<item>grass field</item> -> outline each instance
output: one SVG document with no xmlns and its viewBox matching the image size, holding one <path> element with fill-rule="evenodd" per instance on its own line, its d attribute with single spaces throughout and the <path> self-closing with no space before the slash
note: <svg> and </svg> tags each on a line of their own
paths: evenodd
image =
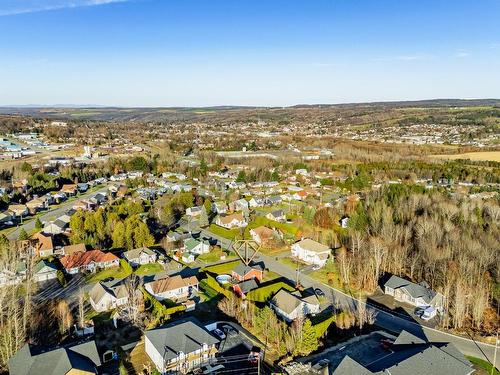
<svg viewBox="0 0 500 375">
<path fill-rule="evenodd" d="M 478 371 L 478 375 L 484 375 L 488 374 L 488 375 L 492 373 L 492 366 L 488 361 L 474 357 L 470 356 L 467 356 L 467 358 L 474 366 Z M 494 369 L 493 374 L 494 375 L 500 375 L 500 371 L 498 369 Z"/>
<path fill-rule="evenodd" d="M 120 266 L 107 269 L 101 271 L 89 276 L 88 281 L 90 283 L 97 282 L 103 280 L 107 278 L 121 279 L 127 277 L 132 273 L 132 269 L 123 258 L 120 262 Z"/>
<path fill-rule="evenodd" d="M 240 230 L 239 228 L 227 229 L 218 225 L 214 224 L 211 224 L 209 228 L 210 231 L 216 235 L 220 236 L 227 239 L 232 240 L 236 237 L 240 235 Z"/>
<path fill-rule="evenodd" d="M 281 289 L 285 289 L 291 291 L 295 289 L 284 282 L 278 282 L 273 284 L 272 284 L 250 291 L 247 295 L 247 299 L 252 301 L 261 302 L 265 302 L 272 296 Z"/>
<path fill-rule="evenodd" d="M 237 266 L 241 262 L 238 260 L 230 262 L 212 266 L 207 267 L 202 270 L 207 271 L 218 275 L 225 274 L 230 274 L 232 269 Z"/>
<path fill-rule="evenodd" d="M 135 272 L 136 275 L 142 276 L 147 275 L 151 275 L 155 274 L 164 270 L 163 266 L 157 263 L 153 263 L 149 264 L 141 265 Z"/>
<path fill-rule="evenodd" d="M 468 159 L 474 161 L 493 161 L 500 162 L 500 151 L 480 151 L 478 152 L 472 152 L 460 154 L 440 155 L 434 155 L 431 157 L 442 159 L 449 159 L 453 160 L 460 159 Z"/>
</svg>

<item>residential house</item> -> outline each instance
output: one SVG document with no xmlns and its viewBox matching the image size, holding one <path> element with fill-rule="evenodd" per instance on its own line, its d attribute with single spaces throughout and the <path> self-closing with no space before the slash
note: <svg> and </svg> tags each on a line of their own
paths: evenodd
<svg viewBox="0 0 500 375">
<path fill-rule="evenodd" d="M 282 203 L 283 200 L 281 196 L 273 196 L 265 198 L 265 204 L 269 206 L 273 206 Z"/>
<path fill-rule="evenodd" d="M 26 203 L 26 206 L 31 214 L 35 214 L 40 211 L 47 209 L 49 205 L 48 200 L 44 197 L 39 197 L 41 198 L 36 198 L 31 200 Z"/>
<path fill-rule="evenodd" d="M 174 259 L 179 261 L 179 256 L 182 261 L 183 262 L 187 264 L 194 262 L 195 259 L 195 255 L 194 254 L 187 251 L 183 251 L 185 252 L 181 252 L 180 255 L 174 255 Z"/>
<path fill-rule="evenodd" d="M 23 346 L 9 361 L 9 373 L 12 375 L 47 375 L 51 374 L 80 375 L 97 374 L 101 361 L 94 341 L 88 341 L 88 342 L 72 344 L 58 347 L 54 349 L 49 349 L 42 347 L 35 347 L 28 343 Z"/>
<path fill-rule="evenodd" d="M 342 228 L 348 228 L 349 221 L 349 217 L 345 216 L 340 219 L 340 224 Z"/>
<path fill-rule="evenodd" d="M 78 189 L 76 184 L 65 184 L 61 187 L 60 192 L 64 193 L 69 196 L 73 196 L 77 194 Z"/>
<path fill-rule="evenodd" d="M 297 192 L 292 195 L 293 199 L 298 200 L 303 200 L 308 197 L 308 193 L 303 190 Z"/>
<path fill-rule="evenodd" d="M 469 375 L 476 371 L 467 359 L 452 343 L 442 342 L 432 342 L 422 339 L 411 334 L 406 331 L 402 331 L 399 335 L 386 354 L 363 366 L 350 357 L 346 355 L 335 369 L 333 369 L 332 375 L 344 375 L 357 374 L 361 375 L 380 374 L 394 374 L 403 375 L 426 374 L 440 374 Z"/>
<path fill-rule="evenodd" d="M 0 212 L 0 225 L 7 225 L 7 223 L 12 223 L 12 222 L 14 219 L 13 215 L 10 212 L 6 210 L 7 211 Z"/>
<path fill-rule="evenodd" d="M 279 222 L 286 222 L 286 215 L 284 211 L 280 209 L 279 210 L 275 210 L 268 213 L 266 216 L 267 219 Z"/>
<path fill-rule="evenodd" d="M 413 305 L 419 307 L 433 306 L 437 311 L 443 311 L 444 305 L 444 296 L 440 293 L 430 289 L 427 283 L 423 282 L 417 284 L 402 278 L 395 275 L 392 275 L 384 285 L 384 293 L 388 295 L 393 296 L 395 300 Z"/>
<path fill-rule="evenodd" d="M 256 279 L 260 282 L 263 278 L 264 268 L 261 264 L 254 264 L 246 265 L 241 263 L 232 270 L 231 275 L 233 279 L 239 282 L 252 279 Z"/>
<path fill-rule="evenodd" d="M 192 218 L 196 218 L 200 216 L 202 212 L 202 210 L 205 210 L 204 206 L 196 206 L 192 207 L 188 207 L 186 210 L 186 215 L 190 216 Z"/>
<path fill-rule="evenodd" d="M 59 219 L 58 219 L 54 221 L 45 222 L 42 232 L 46 234 L 48 234 L 55 235 L 64 233 L 69 225 L 68 223 L 63 221 Z"/>
<path fill-rule="evenodd" d="M 75 210 L 79 210 L 90 211 L 94 210 L 97 206 L 97 204 L 92 202 L 92 201 L 85 199 L 81 199 L 83 200 L 79 200 L 72 205 L 72 208 Z"/>
<path fill-rule="evenodd" d="M 215 220 L 215 224 L 224 227 L 228 229 L 237 228 L 242 228 L 247 226 L 247 223 L 244 216 L 242 212 L 238 212 L 233 214 L 225 215 L 218 215 Z"/>
<path fill-rule="evenodd" d="M 89 272 L 94 272 L 98 268 L 111 268 L 119 265 L 119 258 L 111 253 L 105 253 L 99 250 L 90 250 L 92 251 L 78 252 L 72 255 L 66 255 L 60 259 L 66 273 L 71 274 L 88 271 Z"/>
<path fill-rule="evenodd" d="M 224 214 L 227 212 L 228 208 L 226 202 L 222 201 L 219 201 L 212 203 L 212 208 L 211 206 L 212 212 L 213 212 L 217 214 Z"/>
<path fill-rule="evenodd" d="M 79 253 L 83 253 L 87 251 L 85 244 L 81 243 L 77 244 L 76 244 L 64 246 L 58 251 L 57 252 L 62 255 L 73 255 Z"/>
<path fill-rule="evenodd" d="M 4 268 L 4 269 L 0 271 L 0 287 L 10 285 L 16 285 L 20 283 L 25 279 L 27 270 L 25 261 L 21 261 L 16 264 L 16 269 L 8 269 Z"/>
<path fill-rule="evenodd" d="M 77 186 L 77 191 L 81 193 L 86 192 L 89 188 L 89 184 L 87 183 L 78 183 Z"/>
<path fill-rule="evenodd" d="M 14 217 L 24 217 L 28 215 L 29 213 L 29 211 L 26 205 L 24 204 L 12 204 L 8 206 L 8 211 L 10 211 Z"/>
<path fill-rule="evenodd" d="M 126 284 L 126 279 L 122 279 L 118 280 L 113 280 L 108 282 L 100 281 L 93 286 L 89 293 L 89 300 L 91 305 L 96 312 L 102 312 L 111 310 L 124 305 L 128 302 L 129 294 Z M 140 293 L 139 289 L 135 289 L 135 293 Z"/>
<path fill-rule="evenodd" d="M 53 255 L 54 251 L 54 248 L 52 235 L 40 232 L 34 234 L 27 240 L 34 249 L 34 254 L 39 257 L 47 257 Z"/>
<path fill-rule="evenodd" d="M 123 255 L 124 259 L 133 267 L 137 266 L 156 262 L 157 254 L 152 250 L 146 247 L 142 247 L 140 248 L 134 249 L 124 252 Z"/>
<path fill-rule="evenodd" d="M 246 295 L 251 291 L 257 289 L 259 286 L 257 282 L 256 282 L 254 278 L 250 278 L 252 279 L 245 280 L 233 285 L 233 290 L 240 298 L 245 299 L 246 299 Z"/>
<path fill-rule="evenodd" d="M 205 364 L 214 359 L 217 352 L 217 346 L 220 341 L 211 334 L 195 319 L 188 319 L 190 320 L 176 321 L 165 326 L 146 331 L 144 335 L 145 339 L 145 351 L 157 369 L 162 374 L 171 374 L 186 373 L 200 367 Z"/>
<path fill-rule="evenodd" d="M 306 238 L 293 244 L 291 247 L 291 252 L 292 256 L 297 258 L 301 260 L 306 263 L 315 265 L 321 267 L 323 267 L 331 254 L 331 250 L 329 247 L 311 239 Z"/>
<path fill-rule="evenodd" d="M 199 283 L 197 278 L 194 276 L 184 278 L 179 275 L 168 276 L 149 282 L 145 284 L 145 289 L 158 300 L 170 299 L 175 301 L 180 300 L 187 299 L 194 291 L 198 291 L 198 287 Z"/>
<path fill-rule="evenodd" d="M 249 232 L 253 240 L 259 244 L 264 245 L 268 243 L 278 237 L 278 233 L 273 229 L 269 228 L 265 226 L 260 226 L 258 227 L 250 230 Z"/>
<path fill-rule="evenodd" d="M 40 260 L 33 268 L 33 280 L 36 282 L 41 282 L 46 281 L 57 278 L 57 267 L 52 263 L 45 260 Z"/>
<path fill-rule="evenodd" d="M 184 247 L 186 251 L 192 254 L 200 255 L 203 254 L 208 253 L 210 250 L 210 243 L 206 240 L 203 239 L 199 240 L 191 237 L 185 240 L 184 241 Z"/>
<path fill-rule="evenodd" d="M 247 211 L 249 208 L 249 204 L 247 200 L 242 198 L 243 199 L 239 199 L 230 203 L 229 206 L 232 211 Z"/>
<path fill-rule="evenodd" d="M 265 198 L 253 197 L 248 201 L 249 207 L 253 208 L 258 207 L 263 207 L 266 203 Z"/>
<path fill-rule="evenodd" d="M 320 304 L 317 297 L 313 294 L 309 296 L 303 297 L 299 291 L 291 292 L 281 288 L 272 298 L 270 302 L 270 307 L 281 317 L 286 321 L 290 322 L 296 319 L 301 318 L 307 315 L 314 315 L 320 312 Z"/>
</svg>

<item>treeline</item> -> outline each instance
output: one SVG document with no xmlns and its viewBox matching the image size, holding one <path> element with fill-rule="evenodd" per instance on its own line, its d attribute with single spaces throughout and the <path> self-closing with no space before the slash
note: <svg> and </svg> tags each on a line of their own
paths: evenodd
<svg viewBox="0 0 500 375">
<path fill-rule="evenodd" d="M 121 202 L 110 205 L 105 208 L 101 207 L 95 211 L 79 211 L 72 215 L 70 222 L 71 235 L 70 239 L 72 243 L 84 243 L 92 247 L 101 248 L 124 248 L 128 250 L 144 246 L 150 246 L 154 244 L 155 240 L 149 229 L 148 225 L 142 217 L 145 210 L 142 202 L 135 202 L 131 200 L 126 200 Z"/>
<path fill-rule="evenodd" d="M 498 317 L 495 310 L 499 303 L 498 286 L 500 275 L 500 207 L 497 200 L 480 201 L 456 198 L 437 191 L 426 191 L 420 187 L 409 185 L 390 185 L 378 191 L 368 194 L 365 201 L 359 204 L 351 214 L 347 236 L 339 238 L 343 246 L 337 251 L 336 258 L 343 283 L 351 288 L 373 291 L 384 273 L 394 274 L 408 278 L 416 282 L 427 281 L 433 289 L 442 293 L 446 299 L 446 315 L 441 322 L 443 326 L 461 330 L 471 328 L 483 333 L 492 333 L 498 326 Z"/>
</svg>

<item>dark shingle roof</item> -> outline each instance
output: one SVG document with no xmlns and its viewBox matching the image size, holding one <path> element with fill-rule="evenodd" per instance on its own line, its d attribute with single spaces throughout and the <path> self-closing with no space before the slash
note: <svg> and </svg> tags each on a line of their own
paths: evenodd
<svg viewBox="0 0 500 375">
<path fill-rule="evenodd" d="M 393 289 L 399 289 L 404 288 L 412 298 L 422 298 L 426 303 L 430 303 L 436 295 L 436 293 L 427 287 L 423 285 L 414 283 L 394 275 L 383 285 Z"/>
<path fill-rule="evenodd" d="M 101 364 L 94 340 L 85 343 L 43 351 L 39 348 L 30 347 L 28 343 L 22 348 L 10 359 L 9 364 L 10 374 L 15 375 L 58 375 L 65 374 L 72 369 L 77 369 L 93 373 L 95 373 L 95 368 Z"/>
<path fill-rule="evenodd" d="M 177 357 L 179 352 L 186 354 L 199 350 L 204 343 L 210 346 L 218 343 L 220 341 L 213 336 L 202 326 L 196 321 L 192 319 L 186 321 L 173 323 L 166 326 L 146 331 L 145 336 L 166 361 Z"/>
</svg>

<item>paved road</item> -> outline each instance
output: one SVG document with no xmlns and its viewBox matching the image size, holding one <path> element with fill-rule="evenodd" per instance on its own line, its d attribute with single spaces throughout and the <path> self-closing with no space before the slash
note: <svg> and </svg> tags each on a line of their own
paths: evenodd
<svg viewBox="0 0 500 375">
<path fill-rule="evenodd" d="M 73 200 L 64 202 L 56 208 L 50 209 L 43 214 L 39 218 L 42 222 L 47 221 L 62 215 L 71 208 L 75 201 Z M 14 240 L 18 239 L 22 227 L 28 233 L 34 229 L 35 225 L 36 219 L 32 218 L 31 219 L 27 218 L 29 221 L 19 226 L 13 231 L 6 235 L 9 240 Z M 78 196 L 78 200 L 79 199 L 87 198 L 93 195 L 100 192 L 107 192 L 107 185 L 99 189 Z"/>
<path fill-rule="evenodd" d="M 493 363 L 495 345 L 486 344 L 450 334 L 429 327 L 425 327 L 415 322 L 392 314 L 386 311 L 381 310 L 374 306 L 368 305 L 369 307 L 377 312 L 376 319 L 376 324 L 381 327 L 389 331 L 397 333 L 404 330 L 421 337 L 426 336 L 430 341 L 439 342 L 451 342 L 464 354 L 488 360 Z M 321 289 L 327 297 L 334 296 L 336 300 L 342 308 L 356 309 L 357 304 L 357 300 L 341 291 L 320 282 L 304 274 L 300 274 L 299 282 L 306 288 L 312 287 Z M 296 278 L 296 271 L 288 266 L 276 261 L 274 257 L 271 257 L 261 254 L 260 258 L 270 270 L 276 272 L 289 279 L 295 282 Z"/>
</svg>

